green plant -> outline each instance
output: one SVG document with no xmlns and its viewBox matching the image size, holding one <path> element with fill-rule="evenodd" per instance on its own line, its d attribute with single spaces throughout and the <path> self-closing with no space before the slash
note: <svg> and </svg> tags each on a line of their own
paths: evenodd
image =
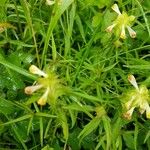
<svg viewBox="0 0 150 150">
<path fill-rule="evenodd" d="M 1 71 L 0 78 L 0 149 L 49 150 L 57 150 L 66 149 L 78 150 L 82 149 L 89 150 L 101 150 L 132 149 L 139 150 L 150 149 L 150 135 L 149 128 L 150 124 L 149 115 L 150 61 L 149 63 L 150 33 L 149 13 L 150 5 L 149 0 L 116 0 L 115 2 L 111 0 L 52 0 L 0 0 L 0 69 Z M 129 34 L 125 34 L 125 28 L 129 29 Z M 132 23 L 134 23 L 133 29 L 131 29 Z M 117 16 L 113 10 L 117 11 Z M 134 85 L 134 90 L 130 84 Z"/>
</svg>

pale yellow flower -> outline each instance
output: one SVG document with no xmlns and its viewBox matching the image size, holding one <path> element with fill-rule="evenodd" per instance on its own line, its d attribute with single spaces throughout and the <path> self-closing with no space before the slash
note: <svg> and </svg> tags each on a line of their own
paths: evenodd
<svg viewBox="0 0 150 150">
<path fill-rule="evenodd" d="M 48 75 L 37 67 L 38 66 L 32 65 L 31 65 L 29 69 L 29 71 L 33 74 L 40 75 L 38 76 L 48 77 Z"/>
<path fill-rule="evenodd" d="M 25 89 L 25 93 L 30 95 L 37 91 L 38 90 L 42 88 L 46 89 L 45 90 L 44 94 L 42 96 L 38 101 L 37 103 L 40 105 L 42 105 L 42 106 L 46 104 L 49 92 L 49 87 L 47 86 L 46 88 L 44 84 L 42 84 L 38 83 L 38 84 L 31 86 L 26 87 Z M 41 76 L 46 79 L 48 76 L 48 74 L 47 74 L 34 65 L 31 65 L 29 69 L 29 71 L 33 74 L 35 74 Z"/>
<path fill-rule="evenodd" d="M 49 95 L 50 89 L 48 87 L 45 92 L 42 96 L 37 102 L 38 104 L 42 106 L 46 104 L 48 97 L 48 93 Z"/>
<path fill-rule="evenodd" d="M 149 100 L 150 102 L 149 92 L 147 88 L 145 87 L 147 86 L 141 86 L 139 87 L 134 76 L 133 75 L 129 75 L 128 78 L 129 81 L 134 87 L 136 89 L 131 92 L 127 94 L 126 98 L 130 99 L 124 104 L 124 105 L 126 112 L 124 113 L 124 117 L 127 119 L 131 119 L 133 112 L 135 108 L 139 108 L 140 113 L 143 114 L 145 111 L 146 113 L 146 117 L 149 118 L 150 118 L 150 111 Z"/>
<path fill-rule="evenodd" d="M 51 5 L 55 4 L 55 1 L 50 0 L 46 0 L 46 5 Z"/>
<path fill-rule="evenodd" d="M 124 112 L 124 117 L 129 120 L 131 119 L 133 112 L 135 108 L 136 107 L 131 107 L 125 114 Z"/>
<path fill-rule="evenodd" d="M 113 10 L 118 14 L 117 18 L 113 23 L 113 24 L 108 27 L 107 27 L 106 31 L 108 32 L 112 32 L 113 28 L 117 28 L 115 29 L 119 30 L 120 34 L 120 38 L 125 39 L 126 37 L 125 29 L 127 28 L 128 31 L 130 36 L 132 37 L 130 38 L 135 38 L 136 36 L 136 32 L 129 26 L 131 26 L 131 22 L 133 22 L 135 18 L 133 15 L 129 16 L 128 16 L 126 12 L 122 12 L 122 14 L 119 9 L 117 4 L 114 4 L 112 7 Z"/>
<path fill-rule="evenodd" d="M 42 88 L 44 86 L 42 85 L 36 85 L 34 86 L 29 86 L 25 88 L 25 93 L 30 95 L 36 91 Z"/>
<path fill-rule="evenodd" d="M 31 86 L 26 87 L 25 89 L 25 93 L 31 95 L 35 92 L 37 91 L 39 93 L 36 95 L 42 94 L 42 95 L 37 101 L 38 104 L 42 106 L 46 104 L 47 103 L 54 106 L 56 103 L 57 98 L 62 95 L 66 93 L 64 92 L 67 92 L 67 88 L 61 84 L 61 80 L 57 78 L 59 77 L 52 71 L 48 70 L 47 69 L 48 73 L 46 73 L 38 68 L 37 66 L 33 65 L 31 65 L 29 69 L 29 71 L 33 74 L 39 75 L 40 76 L 36 83 Z"/>
<path fill-rule="evenodd" d="M 46 0 L 46 5 L 50 5 L 49 6 L 53 5 L 57 2 L 58 5 L 61 5 L 62 1 L 61 3 L 61 0 L 56 0 L 58 1 L 54 0 Z"/>
</svg>

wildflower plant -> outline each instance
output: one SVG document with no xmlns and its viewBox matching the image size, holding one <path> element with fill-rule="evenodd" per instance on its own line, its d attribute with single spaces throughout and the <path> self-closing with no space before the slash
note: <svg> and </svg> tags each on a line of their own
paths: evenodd
<svg viewBox="0 0 150 150">
<path fill-rule="evenodd" d="M 129 82 L 134 86 L 134 90 L 129 91 L 129 93 L 125 94 L 124 100 L 126 100 L 125 104 L 124 102 L 123 104 L 123 108 L 124 106 L 125 111 L 123 115 L 126 119 L 130 120 L 132 117 L 133 111 L 134 113 L 135 108 L 139 109 L 139 111 L 142 115 L 145 111 L 146 113 L 146 118 L 150 119 L 150 108 L 149 104 L 150 100 L 149 92 L 146 86 L 143 85 L 139 86 L 138 85 L 136 81 L 134 76 L 133 75 L 129 75 L 128 78 Z"/>
<path fill-rule="evenodd" d="M 117 16 L 116 20 L 114 20 L 113 24 L 107 27 L 106 30 L 108 32 L 112 32 L 113 28 L 115 30 L 114 32 L 118 35 L 119 33 L 119 37 L 123 39 L 127 38 L 126 37 L 126 33 L 125 33 L 126 31 L 125 30 L 127 29 L 131 38 L 135 38 L 136 36 L 136 32 L 131 28 L 131 24 L 135 19 L 136 18 L 132 15 L 130 16 L 129 17 L 127 13 L 123 11 L 122 13 L 121 13 L 117 4 L 114 4 L 111 8 L 116 12 L 118 16 Z"/>
<path fill-rule="evenodd" d="M 106 150 L 137 149 L 149 149 L 150 134 L 149 130 L 150 122 L 150 94 L 148 89 L 150 86 L 150 58 L 148 52 L 150 45 L 150 33 L 149 20 L 150 0 L 121 1 L 116 0 L 116 4 L 112 5 L 114 1 L 106 0 L 44 0 L 40 1 L 36 0 L 1 0 L 0 5 L 0 103 L 0 149 L 22 149 L 27 150 L 32 149 L 43 150 L 47 149 L 82 150 L 97 150 L 102 149 Z M 145 79 L 141 84 L 137 84 L 136 80 L 133 75 L 129 75 L 128 79 L 132 86 L 125 86 L 126 76 L 129 72 L 133 72 L 140 77 L 138 80 Z M 132 38 L 138 37 L 134 40 L 120 40 L 128 37 L 127 30 Z M 135 20 L 137 16 L 136 27 L 136 32 L 131 28 Z M 125 8 L 132 8 L 126 12 Z M 112 33 L 107 35 L 105 31 Z M 122 7 L 124 11 L 119 11 Z M 134 115 L 140 112 L 140 115 Z M 36 67 L 41 65 L 41 68 Z M 111 37 L 112 34 L 116 35 Z"/>
<path fill-rule="evenodd" d="M 68 91 L 66 87 L 62 85 L 61 81 L 56 74 L 53 73 L 55 72 L 49 71 L 46 73 L 34 65 L 31 65 L 29 69 L 29 71 L 33 74 L 39 75 L 40 77 L 35 84 L 31 86 L 27 86 L 25 89 L 25 93 L 30 95 L 34 93 L 34 92 L 38 92 L 43 93 L 41 97 L 37 100 L 38 105 L 44 106 L 47 102 L 50 105 L 55 106 L 57 101 L 58 97 L 64 94 Z"/>
</svg>

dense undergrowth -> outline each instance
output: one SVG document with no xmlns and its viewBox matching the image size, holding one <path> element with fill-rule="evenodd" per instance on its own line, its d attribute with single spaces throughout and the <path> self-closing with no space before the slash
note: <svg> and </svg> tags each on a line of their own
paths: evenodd
<svg viewBox="0 0 150 150">
<path fill-rule="evenodd" d="M 59 150 L 63 149 L 67 150 L 114 150 L 129 149 L 141 150 L 150 149 L 150 107 L 149 109 L 150 98 L 149 94 L 150 82 L 150 0 L 55 0 L 55 3 L 51 5 L 45 0 L 1 0 L 0 3 L 0 103 L 0 149 L 51 150 Z M 134 31 L 129 29 L 130 26 Z M 119 7 L 119 10 L 115 10 Z"/>
</svg>

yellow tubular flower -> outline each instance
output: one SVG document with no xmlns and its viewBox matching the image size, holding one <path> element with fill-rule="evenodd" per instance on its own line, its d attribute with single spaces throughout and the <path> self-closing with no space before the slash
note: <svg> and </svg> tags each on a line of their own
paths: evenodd
<svg viewBox="0 0 150 150">
<path fill-rule="evenodd" d="M 121 31 L 120 38 L 125 39 L 126 38 L 125 29 L 124 25 L 122 25 Z"/>
<path fill-rule="evenodd" d="M 121 13 L 119 9 L 117 4 L 114 4 L 111 8 L 119 15 L 121 15 Z"/>
<path fill-rule="evenodd" d="M 149 104 L 146 108 L 146 116 L 149 120 L 150 118 L 150 108 Z"/>
<path fill-rule="evenodd" d="M 130 109 L 135 98 L 133 95 L 130 100 L 131 101 L 129 101 L 125 103 L 125 107 L 127 110 Z"/>
<path fill-rule="evenodd" d="M 115 24 L 113 24 L 108 27 L 107 27 L 106 31 L 108 32 L 112 32 L 113 28 L 118 24 L 113 23 Z"/>
<path fill-rule="evenodd" d="M 55 1 L 50 0 L 46 0 L 46 5 L 51 5 L 55 4 Z"/>
<path fill-rule="evenodd" d="M 131 119 L 133 112 L 135 108 L 139 108 L 140 113 L 143 114 L 145 111 L 146 113 L 146 117 L 149 118 L 150 118 L 150 111 L 149 100 L 150 100 L 148 88 L 147 90 L 146 86 L 142 86 L 138 87 L 138 85 L 134 76 L 133 75 L 129 75 L 128 78 L 129 82 L 134 86 L 135 90 L 131 91 L 133 92 L 128 93 L 126 98 L 129 99 L 125 104 L 123 104 L 124 107 L 126 111 L 125 112 L 123 115 L 126 119 Z"/>
<path fill-rule="evenodd" d="M 37 85 L 33 86 L 29 86 L 25 88 L 25 93 L 30 95 L 31 94 L 36 91 L 42 88 L 44 86 L 42 85 Z"/>
<path fill-rule="evenodd" d="M 112 8 L 118 15 L 116 19 L 113 23 L 113 24 L 107 27 L 106 30 L 108 32 L 112 32 L 113 28 L 116 28 L 116 30 L 119 30 L 120 34 L 120 38 L 124 39 L 126 38 L 125 29 L 127 28 L 128 31 L 130 36 L 132 37 L 130 38 L 135 38 L 136 36 L 136 32 L 129 26 L 131 26 L 131 22 L 133 22 L 135 18 L 135 17 L 131 15 L 132 16 L 128 16 L 127 13 L 123 12 L 121 13 L 119 9 L 117 4 L 114 4 L 112 7 Z"/>
<path fill-rule="evenodd" d="M 124 117 L 129 120 L 131 119 L 133 112 L 135 108 L 136 107 L 133 107 L 130 109 L 125 113 L 124 112 Z"/>
<path fill-rule="evenodd" d="M 136 90 L 139 90 L 138 85 L 134 76 L 133 75 L 129 75 L 128 77 L 128 81 L 134 86 Z"/>
<path fill-rule="evenodd" d="M 43 88 L 45 89 L 46 87 L 46 91 L 45 92 L 40 99 L 39 99 L 37 103 L 42 106 L 46 104 L 49 92 L 49 87 L 47 86 L 45 87 L 45 84 L 39 83 L 38 84 L 31 86 L 27 86 L 25 89 L 25 93 L 30 95 L 39 90 L 42 88 Z M 34 74 L 44 77 L 44 78 L 41 79 L 47 80 L 48 76 L 48 74 L 47 74 L 41 70 L 36 66 L 35 65 L 31 65 L 29 68 L 29 71 L 33 74 Z"/>
<path fill-rule="evenodd" d="M 128 31 L 131 37 L 131 38 L 135 38 L 136 37 L 136 33 L 131 27 L 127 26 Z"/>
<path fill-rule="evenodd" d="M 35 65 L 31 65 L 29 69 L 29 71 L 33 74 L 34 74 L 41 76 L 45 77 L 49 76 L 37 67 Z"/>
<path fill-rule="evenodd" d="M 64 94 L 67 90 L 67 88 L 61 84 L 61 80 L 57 78 L 59 77 L 54 73 L 55 72 L 49 71 L 47 69 L 48 73 L 46 73 L 38 68 L 37 66 L 33 65 L 32 64 L 29 68 L 29 71 L 32 73 L 40 76 L 36 83 L 35 84 L 31 86 L 27 86 L 25 89 L 25 93 L 30 95 L 37 91 L 38 92 L 37 96 L 42 95 L 37 101 L 38 104 L 42 106 L 46 104 L 46 103 L 50 104 L 50 105 L 55 107 L 56 102 L 58 97 Z"/>
<path fill-rule="evenodd" d="M 49 92 L 49 88 L 47 88 L 47 89 L 40 99 L 39 99 L 37 103 L 42 106 L 46 104 Z"/>
<path fill-rule="evenodd" d="M 143 114 L 147 109 L 148 111 L 149 106 L 147 102 L 146 101 L 140 105 L 140 113 Z"/>
</svg>

